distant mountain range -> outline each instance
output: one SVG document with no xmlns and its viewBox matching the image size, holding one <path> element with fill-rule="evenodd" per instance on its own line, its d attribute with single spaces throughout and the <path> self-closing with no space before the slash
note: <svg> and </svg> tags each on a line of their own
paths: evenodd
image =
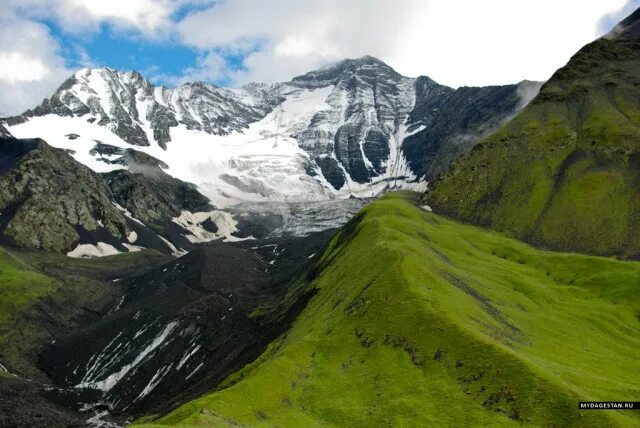
<svg viewBox="0 0 640 428">
<path fill-rule="evenodd" d="M 472 147 L 479 139 L 515 115 L 537 91 L 539 85 L 534 83 L 480 88 L 448 88 L 426 77 L 406 78 L 376 58 L 362 57 L 299 76 L 289 82 L 269 85 L 253 84 L 234 90 L 200 82 L 186 84 L 171 89 L 154 86 L 137 72 L 123 72 L 107 68 L 79 70 L 38 107 L 2 121 L 7 131 L 19 138 L 39 138 L 62 150 L 85 167 L 74 167 L 71 158 L 54 172 L 62 176 L 85 170 L 94 182 L 99 172 L 108 188 L 100 187 L 123 212 L 119 214 L 105 196 L 100 200 L 91 220 L 77 220 L 75 215 L 44 209 L 42 222 L 57 226 L 46 226 L 36 232 L 20 219 L 37 205 L 23 205 L 17 193 L 0 205 L 3 214 L 0 232 L 18 245 L 66 252 L 84 256 L 113 254 L 131 248 L 158 248 L 177 253 L 209 240 L 308 233 L 343 224 L 362 204 L 347 198 L 368 198 L 392 189 L 425 190 L 426 181 Z M 120 230 L 103 227 L 106 211 L 119 220 Z M 39 173 L 14 171 L 14 182 Z M 71 177 L 71 189 L 82 188 L 85 178 Z M 66 155 L 61 151 L 42 149 L 39 156 L 55 153 L 60 161 Z M 127 241 L 132 232 L 150 239 Z M 72 205 L 85 203 L 75 200 L 73 191 L 66 196 Z M 153 231 L 157 237 L 141 232 L 140 227 Z"/>
<path fill-rule="evenodd" d="M 416 78 L 403 77 L 379 59 L 367 57 L 342 61 L 330 67 L 314 71 L 280 84 L 251 84 L 238 89 L 228 89 L 201 82 L 189 83 L 174 88 L 156 87 L 138 73 L 119 71 L 107 68 L 79 70 L 40 106 L 3 121 L 13 134 L 21 138 L 42 138 L 53 146 L 74 150 L 76 159 L 100 172 L 122 167 L 109 162 L 109 156 L 91 152 L 97 142 L 142 151 L 163 161 L 168 173 L 180 179 L 196 183 L 214 204 L 223 205 L 239 201 L 315 200 L 324 198 L 373 195 L 392 188 L 423 188 L 418 183 L 444 168 L 459 154 L 471 148 L 478 139 L 509 119 L 534 96 L 539 84 L 528 82 L 498 87 L 451 89 L 423 76 Z"/>
</svg>

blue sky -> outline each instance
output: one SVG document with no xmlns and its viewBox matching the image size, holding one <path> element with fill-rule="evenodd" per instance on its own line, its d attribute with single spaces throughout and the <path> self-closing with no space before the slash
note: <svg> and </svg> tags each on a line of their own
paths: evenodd
<svg viewBox="0 0 640 428">
<path fill-rule="evenodd" d="M 471 0 L 304 0 L 26 0 L 3 0 L 0 21 L 0 114 L 16 113 L 37 104 L 78 68 L 89 66 L 107 66 L 120 69 L 135 69 L 154 82 L 171 86 L 190 80 L 202 80 L 225 86 L 237 86 L 252 81 L 281 81 L 344 58 L 372 55 L 385 61 L 401 73 L 410 76 L 425 74 L 449 86 L 503 84 L 524 80 L 545 80 L 582 46 L 605 32 L 640 4 L 640 0 L 484 0 L 480 2 Z"/>
<path fill-rule="evenodd" d="M 112 31 L 108 25 L 102 25 L 97 32 L 86 36 L 73 34 L 67 35 L 54 23 L 46 23 L 51 30 L 52 34 L 60 43 L 67 66 L 73 69 L 89 66 L 97 67 L 108 66 L 113 68 L 126 70 L 133 69 L 143 72 L 148 71 L 155 75 L 160 73 L 171 76 L 177 76 L 183 70 L 196 63 L 198 56 L 198 51 L 190 47 L 168 40 L 149 40 L 142 38 L 132 38 L 119 32 Z"/>
</svg>

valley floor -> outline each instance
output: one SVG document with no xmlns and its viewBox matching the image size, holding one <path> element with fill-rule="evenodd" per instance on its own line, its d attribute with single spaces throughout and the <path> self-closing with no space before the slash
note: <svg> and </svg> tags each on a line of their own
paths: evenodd
<svg viewBox="0 0 640 428">
<path fill-rule="evenodd" d="M 310 285 L 318 291 L 287 332 L 274 341 L 257 360 L 229 377 L 213 392 L 185 404 L 165 416 L 147 417 L 137 423 L 148 426 L 477 426 L 639 426 L 640 413 L 616 411 L 578 411 L 579 400 L 631 400 L 640 398 L 640 376 L 637 369 L 640 358 L 640 263 L 538 250 L 504 235 L 457 223 L 420 208 L 415 193 L 394 193 L 368 205 L 336 235 L 317 264 Z"/>
</svg>

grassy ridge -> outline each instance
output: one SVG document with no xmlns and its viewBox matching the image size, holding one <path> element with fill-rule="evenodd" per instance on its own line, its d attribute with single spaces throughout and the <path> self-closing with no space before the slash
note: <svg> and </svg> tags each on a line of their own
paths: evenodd
<svg viewBox="0 0 640 428">
<path fill-rule="evenodd" d="M 427 201 L 437 212 L 501 230 L 513 232 L 518 238 L 552 249 L 569 250 L 598 255 L 615 255 L 634 258 L 640 257 L 640 80 L 640 40 L 629 36 L 603 38 L 586 46 L 579 52 L 545 84 L 537 98 L 509 123 L 482 142 L 431 185 Z M 636 13 L 626 25 L 637 28 L 640 14 Z"/>
<path fill-rule="evenodd" d="M 520 424 L 566 426 L 638 426 L 640 416 L 631 412 L 581 412 L 576 409 L 578 399 L 627 399 L 640 396 L 640 377 L 635 373 L 640 356 L 640 264 L 602 258 L 540 251 L 502 235 L 454 222 L 416 207 L 413 194 L 390 194 L 364 208 L 333 240 L 322 259 L 311 285 L 319 291 L 286 334 L 273 343 L 257 361 L 231 376 L 216 391 L 188 403 L 160 419 L 147 418 L 149 426 L 182 425 L 231 426 L 235 424 L 261 426 L 515 426 Z"/>
</svg>

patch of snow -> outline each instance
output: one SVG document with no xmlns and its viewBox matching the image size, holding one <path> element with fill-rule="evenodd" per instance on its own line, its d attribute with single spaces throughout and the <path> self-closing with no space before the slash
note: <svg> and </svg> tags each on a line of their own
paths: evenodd
<svg viewBox="0 0 640 428">
<path fill-rule="evenodd" d="M 405 133 L 404 137 L 406 138 L 413 135 L 418 133 L 426 129 L 426 127 L 425 125 L 421 125 L 411 131 Z"/>
<path fill-rule="evenodd" d="M 88 258 L 109 256 L 121 253 L 116 248 L 109 244 L 101 242 L 96 243 L 98 244 L 79 244 L 76 248 L 66 254 L 68 257 L 79 258 Z"/>
<path fill-rule="evenodd" d="M 178 324 L 177 322 L 172 321 L 164 328 L 162 332 L 155 337 L 136 357 L 134 361 L 121 367 L 117 372 L 112 373 L 105 378 L 100 380 L 90 379 L 90 371 L 88 371 L 81 383 L 75 386 L 78 388 L 89 388 L 101 390 L 106 392 L 110 390 L 133 369 L 139 365 L 145 358 L 148 355 L 161 345 Z M 106 350 L 111 344 L 104 349 Z"/>
<path fill-rule="evenodd" d="M 203 365 L 203 363 L 200 363 L 190 374 L 185 377 L 186 381 L 187 380 L 195 374 Z"/>
<path fill-rule="evenodd" d="M 117 312 L 120 308 L 124 302 L 126 296 L 122 296 L 115 308 L 111 311 L 113 312 Z"/>
<path fill-rule="evenodd" d="M 143 226 L 146 226 L 143 222 L 132 216 L 132 215 L 128 210 L 117 203 L 116 202 L 112 202 L 114 206 L 122 212 L 123 212 L 125 216 L 139 224 Z"/>
<path fill-rule="evenodd" d="M 432 212 L 432 208 L 428 205 L 424 204 L 426 205 L 423 205 L 420 207 L 426 211 Z"/>
<path fill-rule="evenodd" d="M 164 367 L 157 371 L 149 382 L 141 392 L 134 400 L 134 402 L 144 397 L 150 393 L 162 380 L 170 370 L 173 364 L 172 363 Z"/>
<path fill-rule="evenodd" d="M 199 243 L 208 242 L 217 239 L 223 239 L 226 241 L 237 241 L 241 239 L 231 235 L 237 230 L 237 224 L 232 215 L 223 211 L 216 210 L 209 212 L 199 212 L 193 213 L 189 211 L 181 211 L 180 215 L 171 220 L 191 233 L 185 236 L 191 243 Z M 218 230 L 214 232 L 207 231 L 202 224 L 208 220 L 215 224 Z"/>
<path fill-rule="evenodd" d="M 188 253 L 186 251 L 182 249 L 178 250 L 172 243 L 163 237 L 159 235 L 157 236 L 165 243 L 172 253 L 173 256 L 177 258 L 184 256 L 184 255 Z"/>
<path fill-rule="evenodd" d="M 132 231 L 127 234 L 127 239 L 130 244 L 134 244 L 138 237 L 136 232 L 134 231 Z"/>
<path fill-rule="evenodd" d="M 85 421 L 87 426 L 95 428 L 119 428 L 122 426 L 117 424 L 103 419 L 110 414 L 106 409 L 102 411 L 95 411 L 94 416 L 90 418 Z"/>
<path fill-rule="evenodd" d="M 126 243 L 122 243 L 123 246 L 128 249 L 129 252 L 137 252 L 142 250 L 146 248 L 145 247 L 134 245 Z"/>
<path fill-rule="evenodd" d="M 184 354 L 176 368 L 176 370 L 180 370 L 182 367 L 192 355 L 198 351 L 201 347 L 201 345 L 197 345 L 196 347 Z"/>
</svg>

